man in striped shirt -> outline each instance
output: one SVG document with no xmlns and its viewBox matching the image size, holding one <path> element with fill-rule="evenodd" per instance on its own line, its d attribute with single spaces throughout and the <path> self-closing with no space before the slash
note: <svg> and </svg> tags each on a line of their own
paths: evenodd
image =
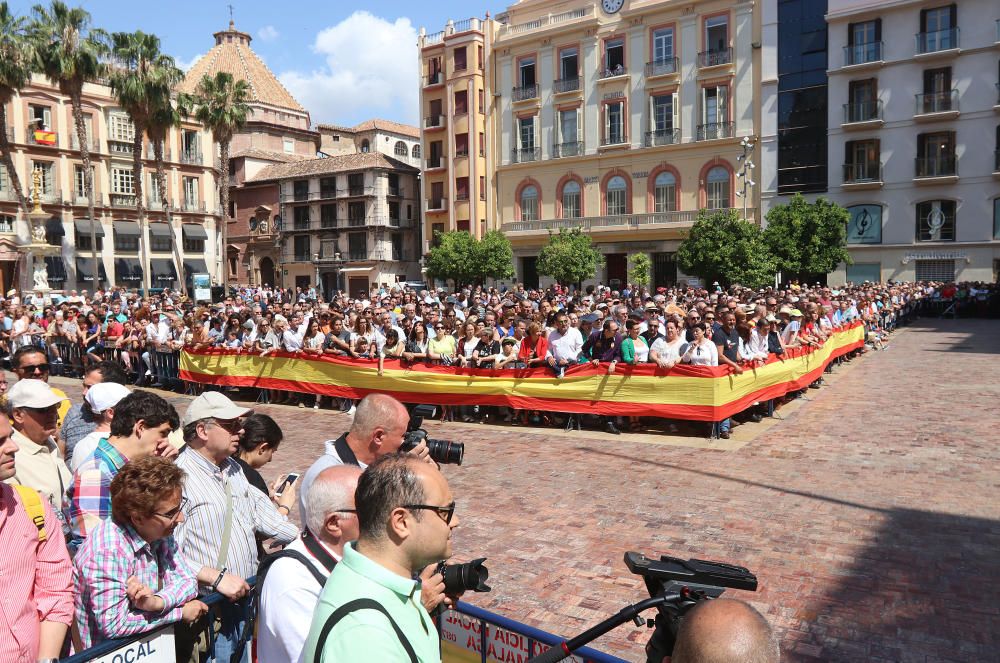
<svg viewBox="0 0 1000 663">
<path fill-rule="evenodd" d="M 294 502 L 295 491 L 285 492 L 276 505 L 265 494 L 250 485 L 240 467 L 230 456 L 237 450 L 242 429 L 242 419 L 253 411 L 237 405 L 220 392 L 205 392 L 190 403 L 182 421 L 186 447 L 175 462 L 188 474 L 184 486 L 185 520 L 177 529 L 177 539 L 182 553 L 205 593 L 218 591 L 234 602 L 243 597 L 249 588 L 244 579 L 255 574 L 258 564 L 256 534 L 274 538 L 278 543 L 287 544 L 296 538 L 298 530 L 287 517 Z M 221 627 L 215 642 L 216 660 L 228 662 L 243 627 L 243 611 L 230 605 L 221 605 L 218 610 Z"/>
</svg>

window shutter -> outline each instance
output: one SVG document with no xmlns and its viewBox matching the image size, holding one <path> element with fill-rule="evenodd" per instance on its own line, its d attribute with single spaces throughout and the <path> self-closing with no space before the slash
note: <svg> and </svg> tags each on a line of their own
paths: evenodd
<svg viewBox="0 0 1000 663">
<path fill-rule="evenodd" d="M 949 16 L 950 20 L 949 24 L 949 28 L 953 29 L 957 27 L 957 5 L 952 3 L 949 7 Z"/>
<path fill-rule="evenodd" d="M 605 103 L 603 107 L 604 116 L 604 120 L 605 130 L 604 135 L 605 141 L 609 139 L 611 135 L 611 120 L 610 105 Z"/>
<path fill-rule="evenodd" d="M 855 24 L 852 23 L 847 26 L 848 33 L 847 40 L 848 46 L 853 46 L 855 42 Z"/>
<path fill-rule="evenodd" d="M 728 105 L 728 94 L 729 90 L 727 86 L 719 86 L 716 93 L 717 97 L 718 111 L 718 121 L 721 123 L 725 123 L 729 122 Z"/>
<path fill-rule="evenodd" d="M 874 37 L 876 42 L 881 41 L 882 37 L 882 18 L 875 18 L 875 33 Z"/>
<path fill-rule="evenodd" d="M 708 122 L 708 105 L 707 101 L 708 97 L 707 92 L 707 88 L 702 87 L 701 92 L 701 123 L 706 126 Z"/>
</svg>

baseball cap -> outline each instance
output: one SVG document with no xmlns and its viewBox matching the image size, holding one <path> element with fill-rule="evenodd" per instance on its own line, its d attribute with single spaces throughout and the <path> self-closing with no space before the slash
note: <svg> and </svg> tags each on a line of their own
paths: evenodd
<svg viewBox="0 0 1000 663">
<path fill-rule="evenodd" d="M 11 408 L 19 408 L 45 409 L 69 399 L 55 393 L 49 385 L 43 381 L 32 379 L 23 379 L 15 383 L 8 392 L 7 397 Z"/>
<path fill-rule="evenodd" d="M 802 312 L 799 309 L 795 308 L 797 309 L 792 309 L 790 313 L 792 317 L 801 317 L 803 316 Z"/>
<path fill-rule="evenodd" d="M 221 392 L 207 391 L 190 402 L 181 422 L 182 427 L 199 420 L 210 418 L 225 420 L 232 420 L 250 414 L 253 408 L 239 406 Z"/>
<path fill-rule="evenodd" d="M 115 407 L 120 401 L 131 393 L 129 389 L 123 385 L 115 383 L 105 383 L 101 382 L 89 388 L 85 400 L 90 407 L 91 411 L 98 414 L 103 412 L 110 408 Z"/>
</svg>

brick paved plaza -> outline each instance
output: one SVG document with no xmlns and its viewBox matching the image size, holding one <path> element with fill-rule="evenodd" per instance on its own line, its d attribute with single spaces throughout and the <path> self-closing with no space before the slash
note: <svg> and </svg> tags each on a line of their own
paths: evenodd
<svg viewBox="0 0 1000 663">
<path fill-rule="evenodd" d="M 431 436 L 466 442 L 465 465 L 444 468 L 460 507 L 455 549 L 463 560 L 487 555 L 494 593 L 466 597 L 475 604 L 553 632 L 571 636 L 646 594 L 620 561 L 626 549 L 721 560 L 749 567 L 761 580 L 758 593 L 731 592 L 757 606 L 780 632 L 785 661 L 1000 661 L 1000 519 L 997 435 L 1000 358 L 1000 322 L 973 320 L 926 320 L 894 336 L 889 350 L 851 362 L 826 379 L 830 385 L 779 411 L 780 420 L 742 426 L 724 443 L 684 437 L 612 435 L 430 422 Z M 281 406 L 261 407 L 280 422 L 288 437 L 264 475 L 270 478 L 289 470 L 304 471 L 322 448 L 322 441 L 348 428 L 348 416 Z M 649 631 L 628 625 L 599 640 L 595 647 L 638 662 Z"/>
</svg>

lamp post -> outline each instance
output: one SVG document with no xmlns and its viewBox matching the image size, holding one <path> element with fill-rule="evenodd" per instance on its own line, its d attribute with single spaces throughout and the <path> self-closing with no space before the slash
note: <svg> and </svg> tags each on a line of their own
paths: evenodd
<svg viewBox="0 0 1000 663">
<path fill-rule="evenodd" d="M 756 145 L 753 137 L 744 137 L 740 143 L 743 153 L 737 156 L 737 161 L 742 165 L 736 176 L 741 179 L 741 186 L 742 190 L 736 192 L 736 196 L 743 198 L 743 218 L 746 222 L 748 215 L 748 201 L 752 188 L 757 185 L 752 178 L 752 172 L 755 168 L 755 164 L 751 160 Z"/>
</svg>

